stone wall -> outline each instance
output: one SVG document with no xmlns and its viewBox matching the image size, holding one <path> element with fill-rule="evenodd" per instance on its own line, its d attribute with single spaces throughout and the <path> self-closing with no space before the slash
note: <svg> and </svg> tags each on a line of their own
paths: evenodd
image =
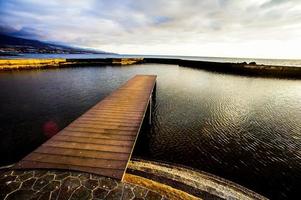
<svg viewBox="0 0 301 200">
<path fill-rule="evenodd" d="M 54 68 L 59 67 L 62 63 L 66 62 L 66 59 L 0 59 L 0 70 L 5 70 L 24 69 L 45 68 Z"/>
</svg>

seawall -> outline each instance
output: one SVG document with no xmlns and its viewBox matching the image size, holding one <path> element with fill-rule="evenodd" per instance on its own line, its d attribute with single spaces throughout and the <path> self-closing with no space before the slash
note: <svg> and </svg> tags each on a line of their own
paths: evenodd
<svg viewBox="0 0 301 200">
<path fill-rule="evenodd" d="M 94 66 L 111 65 L 124 65 L 137 64 L 142 62 L 144 58 L 105 58 L 103 59 L 0 59 L 0 71 L 11 70 L 20 70 L 33 69 L 54 68 L 70 67 L 83 66 L 87 66 L 87 65 L 91 66 L 96 65 Z"/>
<path fill-rule="evenodd" d="M 87 66 L 124 65 L 147 63 L 170 64 L 177 65 L 183 67 L 189 67 L 201 69 L 209 71 L 250 76 L 272 77 L 287 78 L 297 79 L 301 79 L 301 67 L 287 66 L 280 66 L 262 65 L 242 63 L 227 63 L 202 61 L 190 60 L 179 59 L 157 58 L 101 58 L 99 59 L 0 59 L 0 71 L 7 70 L 39 69 L 48 68 L 76 67 Z"/>
<path fill-rule="evenodd" d="M 66 62 L 66 59 L 0 59 L 0 70 L 9 70 L 28 69 L 47 68 L 56 68 Z"/>
<path fill-rule="evenodd" d="M 289 66 L 282 66 L 262 65 L 242 63 L 228 63 L 201 61 L 190 60 L 178 59 L 172 59 L 150 58 L 144 58 L 144 62 L 147 63 L 175 64 L 184 67 L 189 67 L 224 73 L 235 74 L 250 76 L 273 77 L 286 78 L 301 79 L 301 67 Z"/>
</svg>

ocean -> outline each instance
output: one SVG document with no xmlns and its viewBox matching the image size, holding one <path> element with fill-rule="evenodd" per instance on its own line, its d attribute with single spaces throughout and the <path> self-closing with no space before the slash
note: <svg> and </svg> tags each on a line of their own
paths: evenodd
<svg viewBox="0 0 301 200">
<path fill-rule="evenodd" d="M 126 54 L 128 55 L 122 54 L 22 54 L 18 56 L 0 56 L 0 60 L 2 58 L 117 58 L 122 57 L 126 58 L 131 57 L 139 57 L 166 58 L 173 58 L 178 59 L 195 60 L 204 61 L 219 62 L 223 62 L 240 63 L 245 62 L 249 63 L 252 62 L 256 62 L 256 64 L 268 65 L 283 66 L 294 66 L 301 67 L 301 59 L 273 59 L 251 58 L 237 58 L 215 57 L 209 57 L 185 56 L 181 56 L 159 55 L 134 55 Z"/>
</svg>

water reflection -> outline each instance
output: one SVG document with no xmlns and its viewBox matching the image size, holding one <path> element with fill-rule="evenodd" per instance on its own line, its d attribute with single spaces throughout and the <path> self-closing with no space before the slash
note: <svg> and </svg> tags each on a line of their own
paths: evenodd
<svg viewBox="0 0 301 200">
<path fill-rule="evenodd" d="M 169 65 L 156 65 L 149 64 L 124 67 L 77 68 L 7 73 L 0 73 L 0 83 L 1 87 L 0 104 L 1 161 L 3 165 L 19 159 L 31 151 L 48 138 L 43 133 L 44 124 L 51 121 L 61 129 L 132 76 L 139 73 L 144 74 L 158 74 L 156 101 L 152 128 L 144 128 L 140 135 L 134 152 L 134 156 L 177 163 L 203 170 L 237 182 L 273 199 L 283 199 L 299 193 L 298 188 L 301 183 L 301 85 L 299 80 L 286 80 L 270 79 L 218 74 L 195 69 L 185 68 Z"/>
</svg>

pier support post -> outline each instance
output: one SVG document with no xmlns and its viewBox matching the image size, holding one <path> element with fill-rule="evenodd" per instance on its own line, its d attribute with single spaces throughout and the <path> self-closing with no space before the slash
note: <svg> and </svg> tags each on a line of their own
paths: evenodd
<svg viewBox="0 0 301 200">
<path fill-rule="evenodd" d="M 149 101 L 149 125 L 153 124 L 152 123 L 152 96 L 151 94 Z"/>
<path fill-rule="evenodd" d="M 152 94 L 154 100 L 156 100 L 156 93 L 157 87 L 157 83 L 155 82 L 154 88 Z"/>
</svg>

